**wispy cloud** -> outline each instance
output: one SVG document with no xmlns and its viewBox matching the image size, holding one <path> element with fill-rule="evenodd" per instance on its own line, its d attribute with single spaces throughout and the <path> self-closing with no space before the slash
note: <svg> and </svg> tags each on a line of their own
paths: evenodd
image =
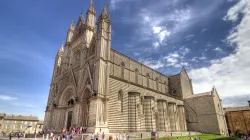
<svg viewBox="0 0 250 140">
<path fill-rule="evenodd" d="M 212 86 L 216 86 L 221 96 L 233 96 L 246 95 L 250 93 L 250 86 L 249 88 L 250 80 L 250 59 L 245 59 L 250 56 L 250 39 L 249 41 L 250 35 L 250 1 L 246 0 L 243 0 L 238 2 L 238 3 L 228 10 L 227 14 L 224 19 L 234 22 L 239 18 L 240 14 L 242 14 L 242 19 L 239 23 L 227 38 L 227 41 L 231 43 L 231 44 L 235 44 L 237 48 L 236 51 L 228 56 L 215 60 L 211 60 L 211 66 L 197 69 L 194 69 L 189 72 L 190 77 L 193 79 L 193 86 L 196 93 L 202 92 L 210 90 Z M 220 50 L 219 48 L 215 50 Z"/>
<path fill-rule="evenodd" d="M 6 95 L 0 95 L 0 100 L 7 101 L 13 101 L 19 99 L 16 97 L 14 97 Z"/>
</svg>

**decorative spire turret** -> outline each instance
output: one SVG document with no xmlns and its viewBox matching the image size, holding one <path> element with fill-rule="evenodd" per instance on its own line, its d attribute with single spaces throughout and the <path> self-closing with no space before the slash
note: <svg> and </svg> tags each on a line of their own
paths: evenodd
<svg viewBox="0 0 250 140">
<path fill-rule="evenodd" d="M 75 28 L 75 25 L 73 20 L 68 30 L 67 34 L 66 43 L 71 42 L 71 38 L 72 39 Z"/>
<path fill-rule="evenodd" d="M 107 8 L 106 4 L 105 4 L 102 12 L 100 16 L 99 17 L 99 21 L 102 20 L 107 20 L 105 21 L 110 22 L 110 16 L 107 10 Z"/>
<path fill-rule="evenodd" d="M 84 17 L 82 13 L 79 15 L 79 17 L 76 25 L 77 29 L 81 24 L 85 24 Z"/>
<path fill-rule="evenodd" d="M 92 0 L 90 1 L 90 5 L 87 11 L 87 15 L 89 13 L 93 13 L 91 14 L 96 15 L 96 13 L 93 2 Z"/>
<path fill-rule="evenodd" d="M 58 56 L 62 56 L 64 52 L 64 42 L 63 42 L 57 53 Z"/>
</svg>

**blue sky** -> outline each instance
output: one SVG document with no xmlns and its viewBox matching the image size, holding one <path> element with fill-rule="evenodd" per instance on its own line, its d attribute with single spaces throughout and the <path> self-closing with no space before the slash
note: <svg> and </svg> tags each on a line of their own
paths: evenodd
<svg viewBox="0 0 250 140">
<path fill-rule="evenodd" d="M 167 75 L 179 73 L 182 66 L 185 66 L 190 76 L 193 80 L 195 94 L 211 90 L 215 85 L 223 101 L 223 105 L 228 106 L 247 105 L 247 100 L 250 100 L 250 38 L 250 0 L 171 0 L 94 0 L 97 15 L 99 15 L 103 7 L 106 2 L 111 16 L 112 26 L 112 42 L 111 47 Z M 46 106 L 55 55 L 60 46 L 66 38 L 66 32 L 72 20 L 77 20 L 82 10 L 85 16 L 85 12 L 89 5 L 89 0 L 47 0 L 39 1 L 27 0 L 23 1 L 3 0 L 0 3 L 0 97 L 0 112 L 5 112 L 10 114 L 37 115 L 39 119 L 43 119 L 44 111 Z"/>
</svg>

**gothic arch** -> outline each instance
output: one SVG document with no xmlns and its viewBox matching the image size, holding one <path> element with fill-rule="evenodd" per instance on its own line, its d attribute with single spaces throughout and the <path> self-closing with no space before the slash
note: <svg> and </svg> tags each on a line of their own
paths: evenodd
<svg viewBox="0 0 250 140">
<path fill-rule="evenodd" d="M 89 99 L 94 93 L 92 89 L 91 90 L 91 85 L 87 84 L 89 85 L 85 86 L 85 87 L 81 93 L 82 100 L 83 99 Z"/>
<path fill-rule="evenodd" d="M 70 85 L 66 87 L 63 91 L 59 99 L 59 104 L 57 105 L 62 106 L 67 106 L 69 100 L 71 99 L 75 99 L 75 98 L 77 95 L 75 87 L 72 85 Z"/>
</svg>

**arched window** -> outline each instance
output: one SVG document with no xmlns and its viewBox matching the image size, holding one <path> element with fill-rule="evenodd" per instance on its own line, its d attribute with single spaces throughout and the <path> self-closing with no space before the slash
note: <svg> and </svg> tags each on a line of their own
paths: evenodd
<svg viewBox="0 0 250 140">
<path fill-rule="evenodd" d="M 156 81 L 156 89 L 158 92 L 159 88 L 159 81 L 157 77 L 155 81 Z"/>
<path fill-rule="evenodd" d="M 125 79 L 124 78 L 124 74 L 125 68 L 125 63 L 123 61 L 121 64 L 121 78 Z"/>
<path fill-rule="evenodd" d="M 139 72 L 137 68 L 135 70 L 135 83 L 138 84 L 138 82 Z"/>
<path fill-rule="evenodd" d="M 150 82 L 149 84 L 150 77 L 148 73 L 147 74 L 146 76 L 147 80 L 147 86 L 149 89 L 150 86 Z"/>
<path fill-rule="evenodd" d="M 120 101 L 120 111 L 123 112 L 123 90 L 121 90 L 123 89 L 119 90 L 118 95 L 118 101 Z"/>
</svg>

